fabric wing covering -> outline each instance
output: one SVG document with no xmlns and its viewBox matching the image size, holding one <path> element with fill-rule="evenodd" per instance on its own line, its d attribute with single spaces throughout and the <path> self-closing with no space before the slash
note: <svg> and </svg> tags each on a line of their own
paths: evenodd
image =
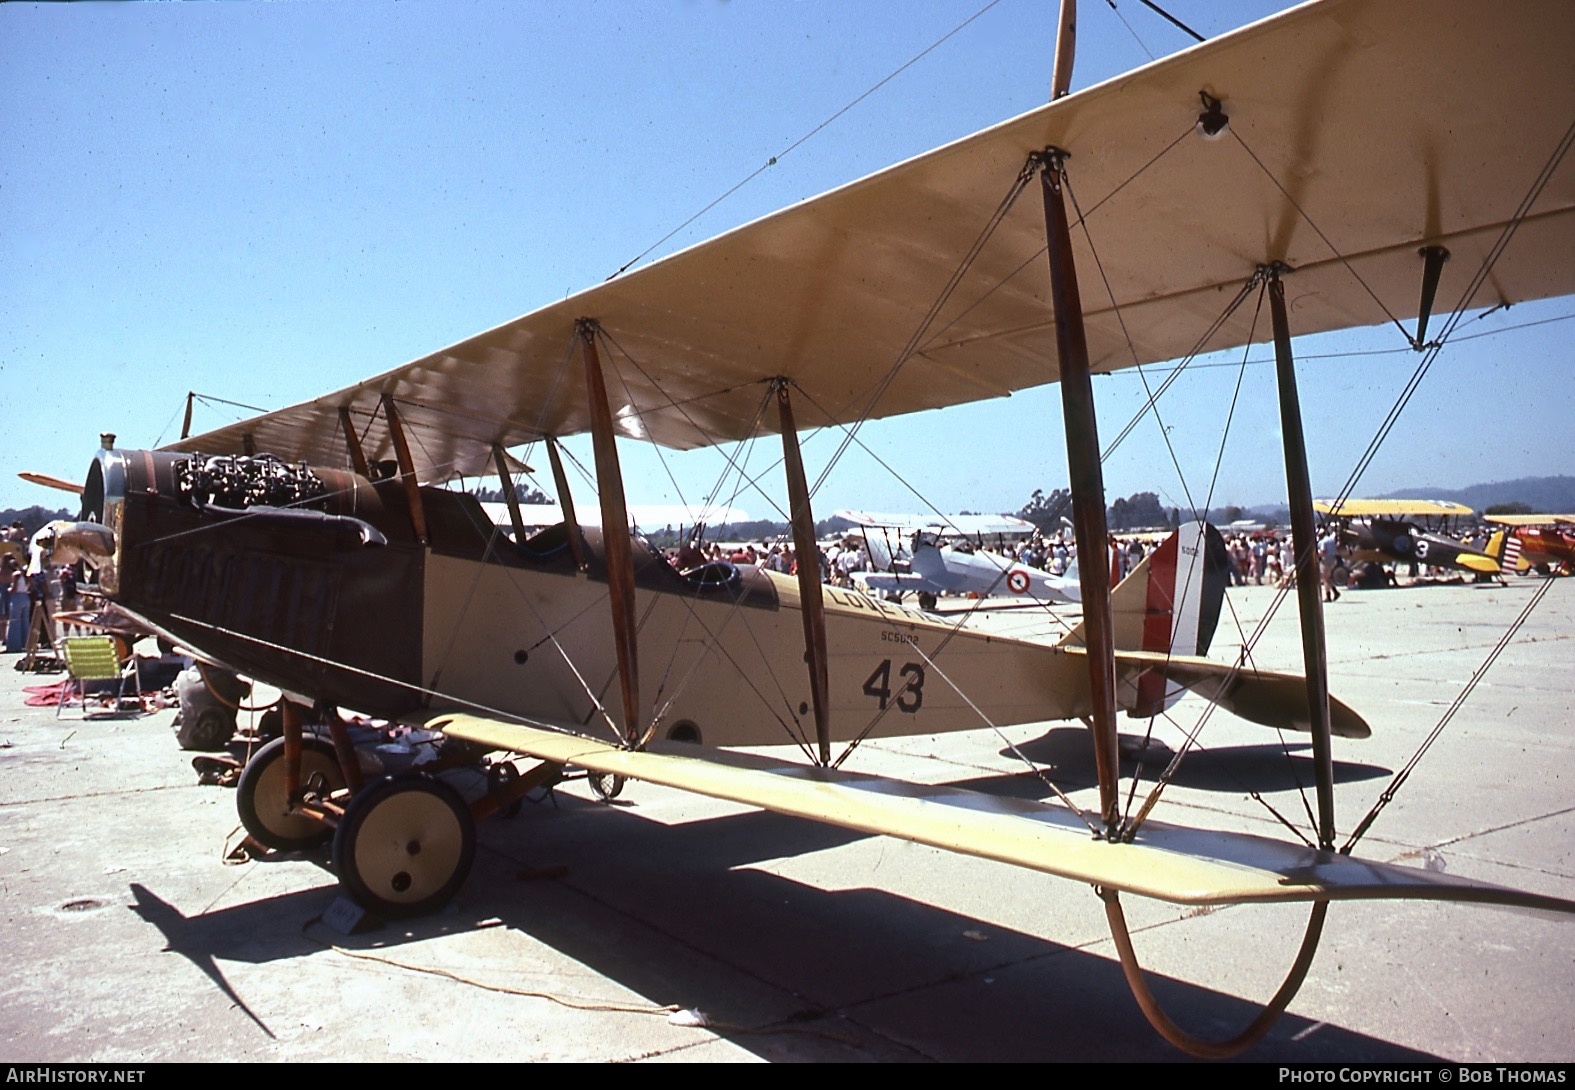
<svg viewBox="0 0 1575 1090">
<path fill-rule="evenodd" d="M 1293 9 L 761 219 L 349 388 L 174 444 L 174 449 L 239 454 L 249 434 L 258 450 L 317 465 L 348 464 L 338 409 L 349 408 L 370 459 L 393 457 L 386 426 L 375 414 L 380 394 L 392 395 L 403 414 L 423 481 L 486 471 L 489 449 L 589 429 L 583 379 L 571 362 L 576 319 L 593 318 L 605 333 L 603 360 L 616 421 L 625 434 L 681 449 L 744 438 L 756 431 L 766 381 L 792 379 L 800 428 L 966 403 L 1057 380 L 1039 182 L 1031 181 L 954 286 L 947 289 L 1034 151 L 1065 148 L 1073 193 L 1100 262 L 1074 224 L 1091 359 L 1097 372 L 1186 355 L 1258 265 L 1279 260 L 1294 270 L 1285 281 L 1293 331 L 1305 334 L 1415 317 L 1426 243 L 1449 247 L 1435 311 L 1455 309 L 1509 223 L 1519 227 L 1469 306 L 1484 307 L 1575 292 L 1575 178 L 1566 163 L 1527 210 L 1518 211 L 1575 119 L 1575 5 L 1559 0 L 1487 5 L 1477 0 L 1332 0 Z M 1205 346 L 1212 351 L 1268 337 L 1246 305 Z M 1212 141 L 1196 132 L 1201 90 L 1222 101 L 1230 129 Z"/>
</svg>

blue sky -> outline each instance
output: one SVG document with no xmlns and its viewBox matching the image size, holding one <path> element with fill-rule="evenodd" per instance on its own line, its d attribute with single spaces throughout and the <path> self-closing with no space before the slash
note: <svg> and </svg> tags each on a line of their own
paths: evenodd
<svg viewBox="0 0 1575 1090">
<path fill-rule="evenodd" d="M 0 370 L 7 421 L 0 449 L 0 507 L 66 500 L 16 479 L 24 468 L 79 479 L 102 430 L 133 448 L 175 439 L 186 390 L 271 409 L 305 399 L 422 355 L 602 280 L 983 7 L 983 0 L 948 2 L 377 3 L 0 5 Z M 653 253 L 666 253 L 1038 105 L 1047 97 L 1055 6 L 1040 0 L 1003 0 Z M 1520 306 L 1470 325 L 1484 335 L 1446 351 L 1357 491 L 1365 493 L 1575 471 L 1567 435 L 1574 395 L 1567 380 L 1570 301 Z M 1033 490 L 1066 483 L 1058 394 L 1052 387 L 998 401 L 869 425 L 860 437 L 941 510 L 1016 510 Z M 1414 366 L 1409 354 L 1311 356 L 1399 348 L 1395 331 L 1300 341 L 1314 489 L 1332 493 L 1344 480 Z M 1219 365 L 1190 373 L 1161 405 L 1185 472 L 1184 487 L 1151 421 L 1106 464 L 1110 497 L 1153 488 L 1178 506 L 1206 491 L 1237 370 Z M 1270 365 L 1250 365 L 1214 497 L 1220 503 L 1273 503 L 1285 494 Z M 665 456 L 625 443 L 625 477 L 632 502 L 696 501 L 719 480 L 716 452 Z M 1084 0 L 1075 87 L 1145 63 L 1144 49 L 1105 3 Z M 815 508 L 924 509 L 916 495 L 856 450 L 829 477 Z M 1173 1 L 1177 15 L 1210 37 L 1273 11 L 1273 3 Z M 1143 400 L 1139 377 L 1126 371 L 1097 381 L 1102 433 L 1111 437 Z M 1119 12 L 1157 56 L 1189 43 L 1134 0 L 1120 0 Z M 216 406 L 198 408 L 197 431 L 244 415 Z M 836 440 L 805 437 L 812 476 Z M 772 517 L 771 501 L 745 492 L 736 501 L 758 517 Z M 751 456 L 758 469 L 776 457 L 775 440 Z"/>
</svg>

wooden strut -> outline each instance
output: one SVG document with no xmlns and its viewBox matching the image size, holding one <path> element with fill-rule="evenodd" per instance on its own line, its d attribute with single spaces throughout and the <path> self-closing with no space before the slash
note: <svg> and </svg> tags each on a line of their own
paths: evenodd
<svg viewBox="0 0 1575 1090">
<path fill-rule="evenodd" d="M 638 650 L 633 562 L 626 503 L 611 414 L 596 344 L 595 321 L 581 318 L 576 324 L 585 368 L 592 437 L 602 514 L 604 561 L 607 576 L 623 712 L 624 741 L 630 745 L 642 745 L 646 740 L 641 721 L 638 685 Z"/>
<path fill-rule="evenodd" d="M 774 381 L 784 453 L 784 468 L 787 479 L 790 515 L 797 563 L 805 646 L 805 660 L 809 676 L 820 764 L 830 765 L 829 680 L 825 617 L 819 558 L 810 499 L 799 446 L 787 379 L 780 378 Z"/>
<path fill-rule="evenodd" d="M 189 391 L 186 400 L 180 438 L 183 440 L 189 437 L 191 428 L 195 395 L 193 391 Z"/>
<path fill-rule="evenodd" d="M 393 398 L 385 393 L 380 398 L 395 451 L 401 480 L 406 495 L 410 518 L 415 535 L 422 545 L 428 545 L 430 541 L 420 490 L 410 451 Z"/>
<path fill-rule="evenodd" d="M 1332 758 L 1332 735 L 1328 688 L 1326 649 L 1321 597 L 1320 560 L 1293 356 L 1280 266 L 1269 266 L 1265 270 L 1273 326 L 1277 375 L 1300 622 L 1316 782 L 1318 838 L 1320 849 L 1333 850 L 1335 837 Z"/>
<path fill-rule="evenodd" d="M 355 473 L 364 478 L 369 478 L 369 464 L 352 419 L 348 406 L 341 406 L 338 410 L 339 421 L 344 434 L 352 467 Z"/>
<path fill-rule="evenodd" d="M 284 791 L 287 806 L 293 807 L 300 801 L 303 735 L 299 710 L 290 700 L 281 700 L 280 705 L 283 740 Z"/>
<path fill-rule="evenodd" d="M 508 468 L 506 456 L 501 444 L 494 442 L 492 446 L 493 459 L 500 479 L 500 486 L 507 504 L 516 542 L 521 544 L 525 539 L 525 528 L 514 482 Z"/>
<path fill-rule="evenodd" d="M 1068 457 L 1069 479 L 1086 637 L 1092 729 L 1099 786 L 1101 816 L 1108 839 L 1116 840 L 1120 820 L 1119 765 L 1109 551 L 1098 435 L 1085 330 L 1064 196 L 1064 153 L 1054 148 L 1037 156 L 1044 201 L 1048 255 Z"/>
<path fill-rule="evenodd" d="M 1444 263 L 1450 258 L 1450 250 L 1441 246 L 1425 246 L 1417 252 L 1424 261 L 1424 269 L 1417 321 L 1417 329 L 1413 343 L 1414 350 L 1422 351 L 1427 347 L 1426 338 L 1427 329 Z"/>
<path fill-rule="evenodd" d="M 1051 101 L 1058 99 L 1069 93 L 1075 52 L 1076 22 L 1076 0 L 1061 0 L 1055 55 L 1053 67 Z"/>
<path fill-rule="evenodd" d="M 562 463 L 558 445 L 554 436 L 545 436 L 545 443 L 550 461 L 559 503 L 568 537 L 571 555 L 578 569 L 584 571 L 587 566 L 585 558 L 581 531 L 575 510 L 572 494 Z"/>
</svg>

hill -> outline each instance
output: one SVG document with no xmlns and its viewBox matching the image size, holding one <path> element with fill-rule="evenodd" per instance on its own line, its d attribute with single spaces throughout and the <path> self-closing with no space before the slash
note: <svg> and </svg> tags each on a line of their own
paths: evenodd
<svg viewBox="0 0 1575 1090">
<path fill-rule="evenodd" d="M 1508 481 L 1478 484 L 1458 489 L 1420 488 L 1395 491 L 1378 498 L 1411 498 L 1445 500 L 1466 504 L 1480 513 L 1491 506 L 1519 502 L 1528 505 L 1535 511 L 1545 513 L 1564 513 L 1575 511 L 1575 476 L 1553 476 L 1524 478 Z"/>
</svg>

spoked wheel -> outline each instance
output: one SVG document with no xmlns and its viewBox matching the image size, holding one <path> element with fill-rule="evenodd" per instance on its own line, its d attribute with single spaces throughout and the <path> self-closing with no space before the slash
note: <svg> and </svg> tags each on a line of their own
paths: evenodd
<svg viewBox="0 0 1575 1090">
<path fill-rule="evenodd" d="M 236 787 L 237 810 L 243 826 L 254 839 L 273 850 L 287 851 L 310 848 L 326 842 L 334 831 L 322 822 L 292 812 L 285 785 L 284 738 L 279 738 L 259 748 L 240 773 Z M 302 737 L 301 782 L 304 791 L 324 797 L 344 787 L 344 780 L 331 743 L 311 735 Z"/>
<path fill-rule="evenodd" d="M 405 773 L 370 784 L 353 797 L 334 835 L 332 862 L 343 888 L 362 906 L 388 919 L 423 915 L 442 907 L 462 885 L 473 863 L 476 844 L 475 825 L 467 805 L 453 787 L 422 773 Z"/>
<path fill-rule="evenodd" d="M 587 782 L 593 794 L 600 800 L 604 802 L 609 802 L 620 794 L 626 782 L 625 777 L 612 773 L 587 771 Z"/>
</svg>

